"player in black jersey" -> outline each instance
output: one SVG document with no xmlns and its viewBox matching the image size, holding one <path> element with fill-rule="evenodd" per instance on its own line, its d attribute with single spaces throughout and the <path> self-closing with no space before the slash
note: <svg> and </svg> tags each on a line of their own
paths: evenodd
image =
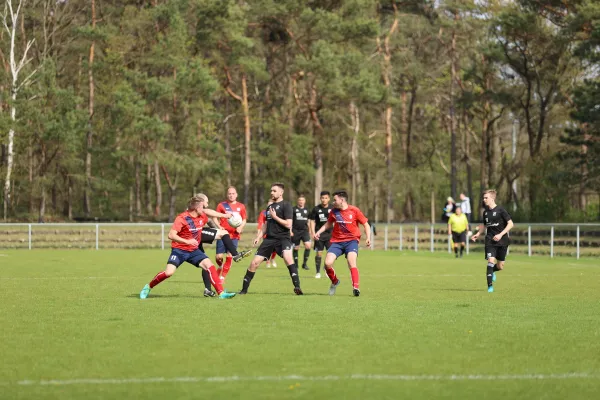
<svg viewBox="0 0 600 400">
<path fill-rule="evenodd" d="M 497 205 L 495 201 L 496 197 L 496 190 L 486 190 L 483 195 L 483 200 L 485 208 L 483 214 L 482 223 L 479 227 L 479 231 L 472 236 L 472 240 L 476 241 L 483 231 L 485 225 L 486 232 L 485 241 L 485 257 L 487 261 L 487 269 L 486 273 L 488 288 L 488 292 L 494 292 L 493 284 L 496 280 L 496 276 L 495 272 L 503 269 L 509 245 L 509 239 L 507 234 L 514 225 L 510 215 L 503 207 Z"/>
<path fill-rule="evenodd" d="M 293 211 L 290 203 L 283 200 L 284 187 L 284 183 L 274 183 L 271 188 L 271 199 L 273 203 L 267 206 L 266 222 L 258 233 L 254 241 L 255 246 L 264 238 L 253 259 L 247 271 L 243 280 L 243 287 L 239 294 L 247 294 L 248 289 L 257 269 L 263 261 L 269 260 L 273 251 L 283 258 L 288 268 L 294 287 L 294 293 L 301 296 L 303 293 L 300 287 L 300 283 L 297 266 L 294 262 L 292 254 L 293 244 L 292 246 L 290 231 L 292 227 Z"/>
<path fill-rule="evenodd" d="M 297 199 L 297 204 L 293 209 L 293 220 L 291 236 L 292 242 L 294 246 L 293 255 L 295 264 L 298 265 L 298 254 L 301 240 L 303 242 L 305 248 L 302 268 L 308 270 L 307 262 L 310 254 L 311 246 L 311 238 L 308 226 L 308 219 L 309 213 L 306 207 L 305 209 L 306 200 L 305 196 L 301 195 Z"/>
<path fill-rule="evenodd" d="M 313 237 L 314 235 L 327 221 L 332 208 L 329 203 L 330 199 L 330 191 L 322 191 L 320 194 L 320 198 L 321 204 L 314 207 L 309 216 L 309 221 L 310 237 Z M 316 252 L 315 259 L 316 273 L 315 278 L 321 278 L 320 270 L 323 250 L 330 248 L 331 235 L 333 228 L 326 230 L 320 234 L 320 239 L 315 241 L 314 247 Z"/>
</svg>

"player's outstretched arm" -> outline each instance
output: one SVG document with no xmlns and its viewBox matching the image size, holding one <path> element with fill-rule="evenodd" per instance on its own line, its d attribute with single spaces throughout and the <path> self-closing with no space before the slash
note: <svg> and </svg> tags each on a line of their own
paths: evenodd
<svg viewBox="0 0 600 400">
<path fill-rule="evenodd" d="M 478 227 L 478 232 L 471 237 L 472 241 L 474 241 L 475 242 L 481 234 L 485 232 L 485 226 L 482 224 L 481 223 Z"/>
<path fill-rule="evenodd" d="M 321 239 L 320 238 L 320 234 L 324 232 L 326 230 L 330 229 L 333 225 L 334 224 L 329 221 L 328 221 L 315 233 L 314 238 L 317 240 Z"/>
<path fill-rule="evenodd" d="M 203 211 L 208 217 L 221 218 L 229 218 L 233 215 L 230 213 L 220 213 L 214 210 L 205 208 Z"/>
<path fill-rule="evenodd" d="M 266 233 L 267 224 L 265 222 L 258 231 L 257 235 L 254 240 L 253 243 L 254 247 L 255 246 L 260 242 L 261 238 L 263 238 Z"/>
</svg>

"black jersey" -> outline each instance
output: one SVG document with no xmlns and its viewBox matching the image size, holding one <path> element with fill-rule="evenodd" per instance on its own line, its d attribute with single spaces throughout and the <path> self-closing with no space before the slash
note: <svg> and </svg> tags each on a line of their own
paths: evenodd
<svg viewBox="0 0 600 400">
<path fill-rule="evenodd" d="M 293 218 L 293 212 L 292 207 L 290 203 L 283 200 L 279 202 L 273 203 L 266 208 L 266 222 L 267 226 L 266 231 L 266 237 L 278 239 L 279 238 L 285 238 L 290 239 L 291 237 L 289 228 L 287 228 L 276 221 L 271 217 L 269 210 L 274 209 L 278 218 L 285 220 Z"/>
<path fill-rule="evenodd" d="M 307 208 L 301 208 L 296 205 L 293 209 L 293 221 L 292 230 L 295 232 L 302 232 L 308 230 L 308 216 L 309 214 Z"/>
<path fill-rule="evenodd" d="M 496 207 L 492 209 L 486 208 L 483 213 L 483 223 L 485 224 L 486 230 L 485 244 L 489 246 L 509 246 L 509 239 L 507 234 L 503 235 L 501 239 L 497 242 L 493 240 L 493 237 L 502 232 L 506 228 L 507 224 L 511 219 L 511 217 L 507 211 L 502 207 L 497 205 Z"/>
<path fill-rule="evenodd" d="M 332 209 L 331 205 L 324 207 L 320 204 L 314 207 L 309 216 L 309 219 L 315 221 L 315 234 L 327 221 L 330 213 Z M 326 241 L 330 240 L 333 228 L 324 231 L 320 236 L 320 241 Z"/>
</svg>

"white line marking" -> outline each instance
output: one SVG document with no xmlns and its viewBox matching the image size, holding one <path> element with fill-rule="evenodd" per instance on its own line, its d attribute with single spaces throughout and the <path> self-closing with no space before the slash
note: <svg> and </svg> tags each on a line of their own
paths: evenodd
<svg viewBox="0 0 600 400">
<path fill-rule="evenodd" d="M 327 381 L 350 380 L 385 381 L 477 381 L 500 380 L 553 380 L 576 379 L 600 379 L 600 374 L 579 372 L 552 374 L 518 374 L 496 375 L 387 375 L 365 374 L 315 376 L 290 375 L 284 376 L 224 376 L 202 377 L 174 377 L 170 378 L 162 377 L 111 379 L 99 379 L 91 378 L 60 380 L 22 380 L 15 383 L 0 382 L 0 385 L 43 386 L 90 385 L 144 384 L 151 383 L 187 383 L 210 382 L 227 382 L 250 381 L 260 382 L 291 381 Z"/>
</svg>

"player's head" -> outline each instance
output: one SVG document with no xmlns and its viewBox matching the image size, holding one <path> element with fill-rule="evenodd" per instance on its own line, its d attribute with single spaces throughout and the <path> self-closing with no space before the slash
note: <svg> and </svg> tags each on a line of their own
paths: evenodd
<svg viewBox="0 0 600 400">
<path fill-rule="evenodd" d="M 321 205 L 324 207 L 328 206 L 330 201 L 330 192 L 328 191 L 321 191 L 320 196 Z"/>
<path fill-rule="evenodd" d="M 462 214 L 462 210 L 460 206 L 461 205 L 457 205 L 456 210 L 455 208 L 455 213 L 460 216 Z"/>
<path fill-rule="evenodd" d="M 306 203 L 306 199 L 304 195 L 300 195 L 297 200 L 298 207 L 303 208 L 305 208 L 304 207 Z"/>
<path fill-rule="evenodd" d="M 188 211 L 202 211 L 203 208 L 208 205 L 208 200 L 207 196 L 201 193 L 199 193 L 191 197 L 188 201 Z"/>
<path fill-rule="evenodd" d="M 236 188 L 234 186 L 230 186 L 227 190 L 227 198 L 229 202 L 234 202 L 237 200 L 237 196 L 238 196 Z"/>
<path fill-rule="evenodd" d="M 284 190 L 285 187 L 283 183 L 280 182 L 276 182 L 272 184 L 271 189 L 271 199 L 275 202 L 281 200 L 283 196 Z"/>
<path fill-rule="evenodd" d="M 340 190 L 333 193 L 333 204 L 335 208 L 343 208 L 346 203 L 347 206 L 348 200 L 348 195 L 346 191 L 344 190 Z"/>
<path fill-rule="evenodd" d="M 495 204 L 496 194 L 496 190 L 492 189 L 489 189 L 483 192 L 483 201 L 484 205 L 489 207 L 490 205 Z"/>
<path fill-rule="evenodd" d="M 460 193 L 459 197 L 461 201 L 464 201 L 466 197 L 464 193 Z"/>
</svg>

